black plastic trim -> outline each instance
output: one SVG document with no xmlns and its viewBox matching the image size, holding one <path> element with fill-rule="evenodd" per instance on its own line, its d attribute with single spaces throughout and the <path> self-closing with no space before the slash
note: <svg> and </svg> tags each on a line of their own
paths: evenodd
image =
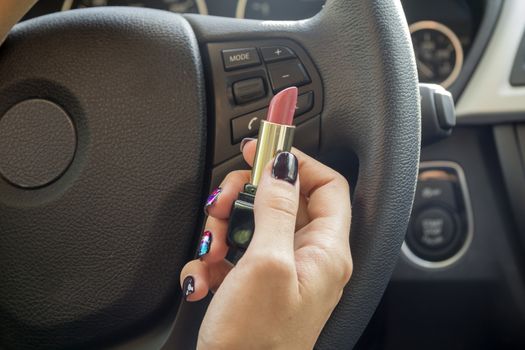
<svg viewBox="0 0 525 350">
<path fill-rule="evenodd" d="M 497 113 L 477 114 L 467 115 L 461 116 L 456 119 L 458 125 L 495 125 L 520 122 L 525 122 L 525 112 L 504 112 L 502 113 Z"/>
<path fill-rule="evenodd" d="M 510 204 L 516 223 L 521 241 L 525 247 L 525 217 L 524 213 L 525 203 L 525 154 L 522 153 L 525 135 L 525 124 L 517 125 L 508 124 L 495 127 L 494 132 L 495 145 L 498 153 L 500 165 Z"/>
<path fill-rule="evenodd" d="M 216 166 L 240 154 L 238 136 L 232 141 L 231 132 L 231 122 L 234 118 L 252 113 L 266 108 L 274 94 L 270 85 L 270 78 L 268 74 L 267 64 L 262 61 L 259 65 L 228 71 L 224 69 L 221 50 L 254 47 L 258 50 L 262 47 L 286 47 L 291 49 L 297 57 L 287 60 L 291 62 L 299 59 L 312 81 L 299 87 L 299 95 L 312 91 L 314 95 L 313 107 L 307 112 L 295 118 L 294 123 L 299 126 L 309 120 L 319 115 L 323 107 L 323 90 L 321 78 L 315 66 L 306 51 L 298 44 L 288 39 L 274 39 L 268 40 L 238 41 L 206 44 L 207 56 L 206 68 L 212 83 L 209 83 L 213 104 L 212 112 L 215 121 L 213 162 Z M 255 77 L 260 77 L 265 81 L 267 93 L 265 97 L 242 105 L 236 106 L 231 87 L 234 82 Z M 319 141 L 319 128 L 307 137 Z M 287 61 L 281 60 L 279 64 Z"/>
</svg>

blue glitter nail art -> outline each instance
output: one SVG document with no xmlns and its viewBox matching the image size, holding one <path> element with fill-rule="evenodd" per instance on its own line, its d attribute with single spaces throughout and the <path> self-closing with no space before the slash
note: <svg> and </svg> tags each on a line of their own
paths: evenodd
<svg viewBox="0 0 525 350">
<path fill-rule="evenodd" d="M 198 256 L 199 258 L 207 254 L 210 250 L 211 245 L 212 241 L 212 233 L 209 231 L 205 231 L 202 236 L 199 244 L 198 251 Z"/>
</svg>

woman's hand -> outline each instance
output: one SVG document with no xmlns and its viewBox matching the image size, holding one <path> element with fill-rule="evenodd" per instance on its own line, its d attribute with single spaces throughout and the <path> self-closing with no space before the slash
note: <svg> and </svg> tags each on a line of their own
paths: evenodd
<svg viewBox="0 0 525 350">
<path fill-rule="evenodd" d="M 349 280 L 352 272 L 352 262 L 349 244 L 351 210 L 348 183 L 341 175 L 297 150 L 292 153 L 280 153 L 272 163 L 268 164 L 258 188 L 254 206 L 255 232 L 249 247 L 235 267 L 224 259 L 227 253 L 226 234 L 231 206 L 251 174 L 247 171 L 236 171 L 229 174 L 221 185 L 220 193 L 209 200 L 207 208 L 209 215 L 206 225 L 207 237 L 199 248 L 200 259 L 189 262 L 181 272 L 181 284 L 188 301 L 195 301 L 204 298 L 210 290 L 216 293 L 208 308 L 199 332 L 198 349 L 305 349 L 313 347 L 323 327 L 341 297 L 343 288 Z M 254 140 L 244 146 L 243 154 L 248 163 L 252 165 L 256 144 Z"/>
</svg>

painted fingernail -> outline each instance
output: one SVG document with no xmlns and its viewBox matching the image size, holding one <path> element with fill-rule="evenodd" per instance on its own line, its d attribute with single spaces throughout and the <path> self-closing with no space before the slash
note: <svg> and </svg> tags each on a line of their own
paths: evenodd
<svg viewBox="0 0 525 350">
<path fill-rule="evenodd" d="M 203 232 L 197 251 L 198 249 L 198 257 L 200 258 L 207 254 L 210 250 L 212 241 L 212 233 L 209 231 L 204 231 L 204 234 Z"/>
<path fill-rule="evenodd" d="M 184 279 L 183 284 L 183 289 L 182 287 L 184 299 L 187 300 L 188 296 L 194 293 L 195 291 L 195 282 L 193 277 L 192 276 L 188 276 Z"/>
<path fill-rule="evenodd" d="M 286 181 L 293 185 L 296 182 L 298 173 L 298 162 L 296 157 L 292 153 L 288 152 L 281 152 L 276 155 L 273 165 L 272 172 L 272 176 L 277 179 Z"/>
<path fill-rule="evenodd" d="M 223 190 L 219 187 L 213 191 L 208 197 L 205 204 L 204 209 L 205 213 L 208 214 L 208 208 L 214 204 L 218 198 L 219 195 L 222 191 Z"/>
<path fill-rule="evenodd" d="M 242 140 L 240 144 L 240 151 L 242 152 L 246 144 L 251 141 L 255 140 L 255 138 L 246 138 L 242 139 Z"/>
</svg>

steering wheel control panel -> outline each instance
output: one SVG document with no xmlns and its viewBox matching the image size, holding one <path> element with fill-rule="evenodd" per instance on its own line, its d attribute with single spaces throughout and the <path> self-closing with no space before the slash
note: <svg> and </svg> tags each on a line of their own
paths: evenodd
<svg viewBox="0 0 525 350">
<path fill-rule="evenodd" d="M 244 137 L 256 137 L 260 121 L 265 119 L 271 98 L 280 91 L 291 86 L 298 86 L 299 94 L 294 121 L 297 127 L 294 146 L 310 154 L 315 153 L 319 145 L 320 116 L 323 102 L 323 91 L 320 76 L 313 63 L 302 47 L 290 40 L 262 40 L 219 43 L 207 44 L 207 69 L 212 77 L 211 86 L 213 97 L 212 115 L 215 115 L 214 156 L 214 165 L 217 165 L 239 154 L 239 144 Z"/>
<path fill-rule="evenodd" d="M 472 238 L 473 231 L 472 224 L 472 214 L 465 181 L 462 169 L 456 163 L 448 162 L 426 162 L 421 164 L 413 210 L 406 238 L 402 249 L 405 256 L 418 265 L 429 268 L 438 268 L 450 265 L 456 261 L 465 253 Z"/>
</svg>

